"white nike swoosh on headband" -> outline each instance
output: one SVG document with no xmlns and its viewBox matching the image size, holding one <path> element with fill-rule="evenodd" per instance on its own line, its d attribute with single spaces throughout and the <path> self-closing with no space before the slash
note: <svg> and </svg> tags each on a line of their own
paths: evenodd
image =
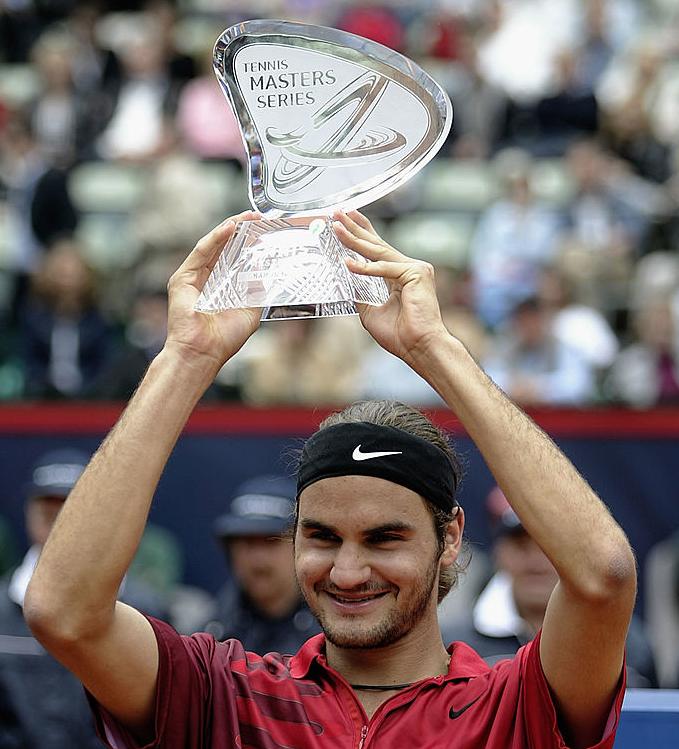
<svg viewBox="0 0 679 749">
<path fill-rule="evenodd" d="M 402 451 L 388 451 L 366 452 L 361 452 L 361 445 L 359 444 L 354 450 L 351 457 L 356 461 L 362 461 L 380 457 L 402 454 Z"/>
</svg>

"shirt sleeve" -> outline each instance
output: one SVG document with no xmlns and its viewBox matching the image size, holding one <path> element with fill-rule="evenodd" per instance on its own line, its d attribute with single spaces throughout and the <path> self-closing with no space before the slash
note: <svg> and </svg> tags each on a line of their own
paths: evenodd
<svg viewBox="0 0 679 749">
<path fill-rule="evenodd" d="M 568 748 L 560 731 L 555 707 L 539 656 L 540 632 L 537 637 L 518 651 L 515 662 L 521 672 L 520 703 L 520 712 L 525 731 L 525 735 L 532 738 L 530 745 L 531 749 L 541 749 L 546 746 L 562 749 Z M 625 688 L 625 669 L 624 664 L 621 675 L 601 740 L 588 749 L 613 749 L 615 735 L 618 728 Z"/>
<path fill-rule="evenodd" d="M 179 635 L 171 626 L 148 616 L 157 639 L 159 655 L 159 667 L 155 703 L 155 734 L 152 742 L 142 745 L 90 694 L 87 695 L 94 715 L 97 731 L 104 744 L 112 749 L 189 749 L 200 749 L 209 744 L 206 735 L 210 729 L 210 715 L 213 691 L 213 673 L 217 645 L 210 635 L 199 634 L 188 637 Z M 234 714 L 225 704 L 223 714 L 226 720 L 230 719 Z"/>
</svg>

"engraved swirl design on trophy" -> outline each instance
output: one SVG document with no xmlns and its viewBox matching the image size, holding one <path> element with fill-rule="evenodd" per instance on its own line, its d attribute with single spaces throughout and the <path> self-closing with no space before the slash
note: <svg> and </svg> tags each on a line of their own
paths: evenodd
<svg viewBox="0 0 679 749">
<path fill-rule="evenodd" d="M 341 90 L 314 113 L 307 128 L 299 127 L 287 133 L 273 127 L 266 128 L 266 137 L 269 143 L 282 149 L 282 153 L 274 168 L 272 180 L 279 192 L 294 193 L 309 185 L 327 168 L 343 168 L 381 159 L 405 147 L 407 142 L 404 134 L 392 128 L 378 125 L 371 130 L 364 129 L 369 122 L 369 118 L 389 84 L 389 80 L 369 70 Z M 309 147 L 309 142 L 314 143 L 323 132 L 330 130 L 329 134 L 319 148 Z M 361 137 L 356 144 L 352 144 L 356 137 Z"/>
</svg>

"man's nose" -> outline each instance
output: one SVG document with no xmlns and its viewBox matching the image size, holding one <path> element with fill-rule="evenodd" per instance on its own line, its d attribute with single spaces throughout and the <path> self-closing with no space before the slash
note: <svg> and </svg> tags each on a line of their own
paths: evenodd
<svg viewBox="0 0 679 749">
<path fill-rule="evenodd" d="M 371 574 L 371 570 L 365 559 L 361 554 L 359 549 L 354 545 L 343 544 L 338 550 L 333 563 L 330 573 L 330 581 L 339 588 L 346 589 L 354 588 L 367 582 L 370 578 Z"/>
</svg>

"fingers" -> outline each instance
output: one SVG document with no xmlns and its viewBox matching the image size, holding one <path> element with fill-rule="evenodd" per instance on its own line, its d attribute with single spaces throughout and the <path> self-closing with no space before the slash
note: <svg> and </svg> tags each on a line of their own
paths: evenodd
<svg viewBox="0 0 679 749">
<path fill-rule="evenodd" d="M 374 236 L 379 237 L 373 226 L 368 218 L 357 210 L 353 210 L 342 214 L 355 224 Z"/>
<path fill-rule="evenodd" d="M 247 220 L 255 220 L 261 218 L 261 214 L 254 211 L 248 210 L 226 219 L 206 235 L 200 239 L 174 275 L 182 275 L 186 273 L 205 272 L 209 273 L 216 263 L 224 246 L 234 234 L 237 222 Z"/>
<path fill-rule="evenodd" d="M 374 230 L 368 219 L 357 211 L 353 211 L 349 213 L 345 213 L 341 211 L 334 211 L 333 218 L 336 223 L 349 231 L 356 238 L 379 243 L 384 242 Z"/>
<path fill-rule="evenodd" d="M 408 261 L 407 257 L 385 242 L 374 230 L 368 219 L 355 210 L 348 214 L 337 211 L 334 215 L 333 228 L 342 243 L 370 260 L 379 260 L 384 259 L 402 261 Z"/>
<path fill-rule="evenodd" d="M 387 280 L 394 281 L 401 278 L 407 273 L 411 273 L 417 269 L 417 263 L 409 262 L 380 261 L 378 260 L 368 263 L 348 258 L 345 261 L 350 271 L 359 275 L 381 277 Z"/>
<path fill-rule="evenodd" d="M 336 220 L 333 224 L 333 228 L 339 240 L 348 248 L 356 252 L 366 258 L 373 261 L 385 259 L 400 261 L 406 259 L 405 257 L 385 243 L 373 236 L 367 235 L 369 238 L 360 238 L 357 234 L 350 230 L 342 223 Z"/>
<path fill-rule="evenodd" d="M 208 267 L 212 267 L 216 262 L 223 247 L 233 235 L 236 225 L 233 220 L 228 219 L 199 240 L 195 247 L 187 257 L 178 270 L 177 274 L 200 271 Z"/>
</svg>

